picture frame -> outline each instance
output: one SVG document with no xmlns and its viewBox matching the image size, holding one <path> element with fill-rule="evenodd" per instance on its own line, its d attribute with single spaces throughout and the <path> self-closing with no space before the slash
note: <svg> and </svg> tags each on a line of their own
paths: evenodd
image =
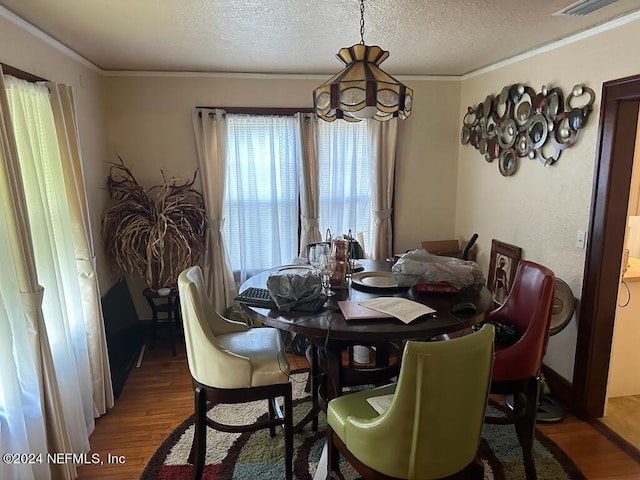
<svg viewBox="0 0 640 480">
<path fill-rule="evenodd" d="M 496 305 L 502 305 L 507 297 L 512 285 L 518 263 L 521 259 L 522 251 L 520 247 L 514 246 L 492 238 L 487 288 L 491 291 L 493 300 Z"/>
</svg>

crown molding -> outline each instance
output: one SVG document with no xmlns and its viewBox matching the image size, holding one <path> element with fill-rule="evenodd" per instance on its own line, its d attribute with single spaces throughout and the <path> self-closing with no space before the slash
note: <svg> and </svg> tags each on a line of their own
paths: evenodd
<svg viewBox="0 0 640 480">
<path fill-rule="evenodd" d="M 16 25 L 57 50 L 83 65 L 100 74 L 104 74 L 104 70 L 99 67 L 58 41 L 26 21 L 16 15 L 4 7 L 0 5 L 0 15 Z"/>
<path fill-rule="evenodd" d="M 616 28 L 640 19 L 640 11 L 639 11 L 618 18 L 603 24 L 570 36 L 505 60 L 460 76 L 460 80 L 464 80 L 482 75 L 539 55 L 563 47 Z"/>
</svg>

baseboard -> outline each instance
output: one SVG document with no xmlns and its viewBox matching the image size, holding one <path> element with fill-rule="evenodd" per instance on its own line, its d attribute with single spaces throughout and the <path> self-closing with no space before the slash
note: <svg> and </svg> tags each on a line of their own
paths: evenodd
<svg viewBox="0 0 640 480">
<path fill-rule="evenodd" d="M 572 400 L 572 384 L 550 367 L 544 364 L 542 366 L 542 371 L 548 386 L 552 393 L 552 396 L 559 401 L 571 411 L 575 412 L 575 406 Z"/>
</svg>

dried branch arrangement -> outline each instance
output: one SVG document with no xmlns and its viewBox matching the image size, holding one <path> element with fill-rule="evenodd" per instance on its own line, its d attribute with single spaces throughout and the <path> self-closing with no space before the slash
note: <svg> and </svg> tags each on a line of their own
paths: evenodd
<svg viewBox="0 0 640 480">
<path fill-rule="evenodd" d="M 195 264 L 204 252 L 206 243 L 207 218 L 202 195 L 192 188 L 196 178 L 197 169 L 191 180 L 179 182 L 175 179 L 166 179 L 163 172 L 163 183 L 146 190 L 138 182 L 119 156 L 120 163 L 111 163 L 107 186 L 110 196 L 116 203 L 105 212 L 102 224 L 102 233 L 106 246 L 107 254 L 115 269 L 122 273 L 139 273 L 145 278 L 149 287 L 155 289 L 174 286 L 181 271 Z"/>
</svg>

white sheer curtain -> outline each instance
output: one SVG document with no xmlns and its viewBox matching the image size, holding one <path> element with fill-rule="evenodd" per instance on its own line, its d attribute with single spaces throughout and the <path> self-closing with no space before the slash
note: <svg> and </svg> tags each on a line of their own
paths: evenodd
<svg viewBox="0 0 640 480">
<path fill-rule="evenodd" d="M 5 214 L 4 208 L 0 208 L 0 242 L 4 253 L 3 272 L 0 276 L 0 348 L 3 352 L 0 357 L 0 452 L 28 452 L 45 456 L 48 450 L 41 397 L 39 368 L 36 364 L 37 354 L 37 339 L 30 328 L 36 327 L 27 318 L 19 290 L 17 276 L 15 271 L 7 226 L 8 220 Z M 0 466 L 0 477 L 4 479 L 50 479 L 48 468 L 45 462 L 41 464 L 23 465 L 4 462 Z"/>
<path fill-rule="evenodd" d="M 317 123 L 312 114 L 304 113 L 297 113 L 296 118 L 301 143 L 300 152 L 300 241 L 299 257 L 306 257 L 306 246 L 311 243 L 322 241 L 322 237 L 319 227 L 319 184 L 318 148 L 317 139 Z"/>
<path fill-rule="evenodd" d="M 319 216 L 321 233 L 329 228 L 334 236 L 344 234 L 351 230 L 354 235 L 358 232 L 363 232 L 365 247 L 369 244 L 371 229 L 372 163 L 368 132 L 371 124 L 378 123 L 372 120 L 363 120 L 357 123 L 338 120 L 332 122 L 317 121 L 319 180 Z"/>
<path fill-rule="evenodd" d="M 216 110 L 195 108 L 192 118 L 194 129 L 198 158 L 199 172 L 203 187 L 203 195 L 207 212 L 209 225 L 206 250 L 203 270 L 208 288 L 207 293 L 215 308 L 221 315 L 230 306 L 237 292 L 222 231 L 224 222 L 223 211 L 223 203 L 226 181 L 227 133 L 226 113 L 222 110 Z"/>
<path fill-rule="evenodd" d="M 241 282 L 256 272 L 278 265 L 290 263 L 297 254 L 298 232 L 299 170 L 300 144 L 295 116 L 227 114 L 228 143 L 227 160 L 227 177 L 224 207 L 225 222 L 223 229 L 226 243 L 229 249 L 233 270 L 239 274 L 236 280 Z"/>
<path fill-rule="evenodd" d="M 94 416 L 102 415 L 113 406 L 114 402 L 101 301 L 95 266 L 95 258 L 81 159 L 74 102 L 70 86 L 49 82 L 46 85 L 50 92 L 50 100 L 56 128 L 67 202 L 69 209 L 77 270 L 78 283 L 80 287 L 86 334 L 88 345 L 92 391 L 94 406 Z"/>
<path fill-rule="evenodd" d="M 390 257 L 393 253 L 393 238 L 392 207 L 394 188 L 394 179 L 397 137 L 397 117 L 384 122 L 371 122 L 369 129 L 369 142 L 372 147 L 372 198 L 373 222 L 370 257 L 374 259 L 384 259 Z"/>
<path fill-rule="evenodd" d="M 2 302 L 6 313 L 13 316 L 7 320 L 0 318 L 4 330 L 11 329 L 12 336 L 0 335 L 0 344 L 4 353 L 0 358 L 2 373 L 0 404 L 5 401 L 9 406 L 1 405 L 0 436 L 3 452 L 28 452 L 46 455 L 46 452 L 72 452 L 64 417 L 58 384 L 42 309 L 43 288 L 38 284 L 23 182 L 18 157 L 13 125 L 2 70 L 0 66 L 0 193 L 4 232 L 1 238 L 6 264 L 2 277 Z M 70 479 L 76 476 L 75 465 L 71 463 L 51 464 L 44 462 L 40 465 L 17 465 L 0 464 L 0 477 L 4 479 Z M 18 290 L 22 308 L 14 302 Z M 13 450 L 3 448 L 10 443 Z M 25 329 L 20 327 L 20 322 L 24 323 Z"/>
<path fill-rule="evenodd" d="M 57 375 L 65 425 L 73 452 L 89 452 L 88 438 L 94 427 L 94 408 L 91 375 L 81 291 L 79 286 L 70 214 L 66 199 L 64 178 L 52 110 L 49 98 L 49 90 L 44 86 L 6 77 L 6 89 L 16 141 L 28 213 L 37 277 L 44 289 L 42 309 L 52 353 L 54 369 Z"/>
<path fill-rule="evenodd" d="M 20 291 L 27 291 L 26 285 L 20 285 L 14 264 L 19 260 L 14 258 L 13 249 L 21 243 L 14 206 L 18 203 L 12 194 L 11 177 L 14 177 L 9 158 L 10 154 L 8 131 L 5 121 L 8 117 L 5 101 L 0 101 L 0 150 L 0 244 L 3 254 L 3 271 L 0 279 L 0 363 L 0 452 L 28 452 L 44 455 L 48 452 L 44 416 L 43 393 L 41 389 L 42 373 L 40 366 L 38 315 L 27 316 Z M 0 477 L 4 479 L 50 479 L 50 473 L 46 463 L 21 465 L 2 462 L 0 466 Z M 0 98 L 5 99 L 3 84 L 0 77 Z M 23 275 L 23 283 L 29 282 L 27 275 Z"/>
</svg>

